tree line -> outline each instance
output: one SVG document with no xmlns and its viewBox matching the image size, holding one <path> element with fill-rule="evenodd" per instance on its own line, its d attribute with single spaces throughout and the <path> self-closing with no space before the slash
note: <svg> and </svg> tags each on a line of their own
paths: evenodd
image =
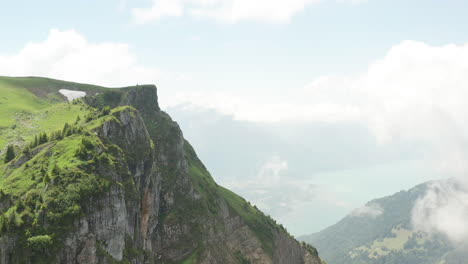
<svg viewBox="0 0 468 264">
<path fill-rule="evenodd" d="M 72 125 L 65 123 L 63 128 L 59 130 L 54 131 L 49 134 L 45 132 L 40 133 L 34 137 L 34 139 L 22 149 L 22 153 L 26 155 L 30 155 L 30 150 L 48 142 L 57 141 L 55 140 L 60 140 L 71 135 L 80 133 L 84 130 L 81 126 L 77 125 L 81 118 L 78 116 L 76 122 Z M 9 144 L 7 148 L 4 159 L 4 163 L 8 163 L 14 159 L 17 155 L 14 145 Z"/>
</svg>

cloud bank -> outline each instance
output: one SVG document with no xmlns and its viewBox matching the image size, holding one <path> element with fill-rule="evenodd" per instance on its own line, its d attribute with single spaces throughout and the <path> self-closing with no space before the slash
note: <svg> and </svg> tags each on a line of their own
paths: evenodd
<svg viewBox="0 0 468 264">
<path fill-rule="evenodd" d="M 185 102 L 194 106 L 215 109 L 222 113 L 232 115 L 238 120 L 246 120 L 256 122 L 280 122 L 284 121 L 307 122 L 357 122 L 367 126 L 380 142 L 384 143 L 396 138 L 403 138 L 411 140 L 430 141 L 436 144 L 442 134 L 446 138 L 455 136 L 458 142 L 448 144 L 455 147 L 464 135 L 459 131 L 468 132 L 468 123 L 462 121 L 468 118 L 464 100 L 468 95 L 468 45 L 460 45 L 430 46 L 421 42 L 405 41 L 390 49 L 383 58 L 372 63 L 365 72 L 346 76 L 338 75 L 320 76 L 301 89 L 292 89 L 276 97 L 275 90 L 269 93 L 265 90 L 253 91 L 249 95 L 218 91 L 204 92 L 194 91 L 175 94 L 168 103 L 170 107 Z M 445 148 L 443 144 L 437 144 L 439 148 Z"/>
<path fill-rule="evenodd" d="M 438 232 L 444 234 L 453 242 L 457 245 L 465 241 L 468 237 L 468 191 L 465 185 L 462 185 L 457 180 L 453 181 L 442 181 L 434 182 L 429 185 L 427 193 L 416 202 L 412 213 L 412 221 L 416 230 L 424 231 L 430 233 Z"/>
</svg>

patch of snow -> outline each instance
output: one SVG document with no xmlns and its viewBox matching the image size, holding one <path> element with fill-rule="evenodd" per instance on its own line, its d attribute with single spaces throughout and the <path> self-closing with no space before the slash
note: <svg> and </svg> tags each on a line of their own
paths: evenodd
<svg viewBox="0 0 468 264">
<path fill-rule="evenodd" d="M 72 100 L 86 96 L 86 92 L 81 91 L 77 91 L 65 89 L 60 89 L 59 92 L 65 96 L 66 98 L 67 96 L 68 101 L 72 101 Z"/>
</svg>

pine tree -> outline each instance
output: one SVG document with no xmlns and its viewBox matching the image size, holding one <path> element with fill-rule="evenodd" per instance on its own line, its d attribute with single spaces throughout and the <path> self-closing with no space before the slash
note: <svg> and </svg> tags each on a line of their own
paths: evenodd
<svg viewBox="0 0 468 264">
<path fill-rule="evenodd" d="M 24 147 L 22 151 L 22 153 L 26 156 L 30 156 L 31 154 L 30 145 L 29 147 L 28 145 Z"/>
<path fill-rule="evenodd" d="M 102 110 L 100 116 L 105 116 L 109 114 L 110 114 L 111 110 L 109 106 L 104 106 Z"/>
<path fill-rule="evenodd" d="M 7 148 L 6 154 L 4 160 L 5 163 L 7 163 L 14 159 L 15 158 L 15 154 L 14 149 L 12 145 L 9 145 Z"/>
<path fill-rule="evenodd" d="M 54 133 L 54 140 L 59 140 L 63 139 L 62 135 L 62 131 L 60 130 L 56 131 Z"/>
<path fill-rule="evenodd" d="M 32 148 L 33 148 L 39 145 L 39 139 L 37 135 L 36 135 L 34 140 Z"/>
<path fill-rule="evenodd" d="M 62 131 L 62 136 L 64 137 L 68 136 L 70 128 L 69 124 L 67 123 L 65 123 Z"/>
<path fill-rule="evenodd" d="M 59 130 L 60 131 L 55 131 L 51 133 L 50 140 L 51 141 L 53 141 L 61 139 L 61 131 Z"/>
<path fill-rule="evenodd" d="M 46 133 L 42 133 L 39 138 L 39 145 L 43 144 L 47 142 L 48 142 L 48 137 Z"/>
</svg>

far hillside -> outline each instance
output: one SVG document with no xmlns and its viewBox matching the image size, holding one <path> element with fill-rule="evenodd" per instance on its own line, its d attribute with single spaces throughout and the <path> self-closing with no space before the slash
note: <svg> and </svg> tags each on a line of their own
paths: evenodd
<svg viewBox="0 0 468 264">
<path fill-rule="evenodd" d="M 424 195 L 430 183 L 426 183 L 417 186 L 407 191 L 402 191 L 390 196 L 370 201 L 365 207 L 357 209 L 334 225 L 327 228 L 317 233 L 299 238 L 316 246 L 324 260 L 328 263 L 339 264 L 467 264 L 468 254 L 466 245 L 455 245 L 442 235 L 435 235 L 414 231 L 411 222 L 411 214 L 414 204 L 418 198 Z"/>
</svg>

